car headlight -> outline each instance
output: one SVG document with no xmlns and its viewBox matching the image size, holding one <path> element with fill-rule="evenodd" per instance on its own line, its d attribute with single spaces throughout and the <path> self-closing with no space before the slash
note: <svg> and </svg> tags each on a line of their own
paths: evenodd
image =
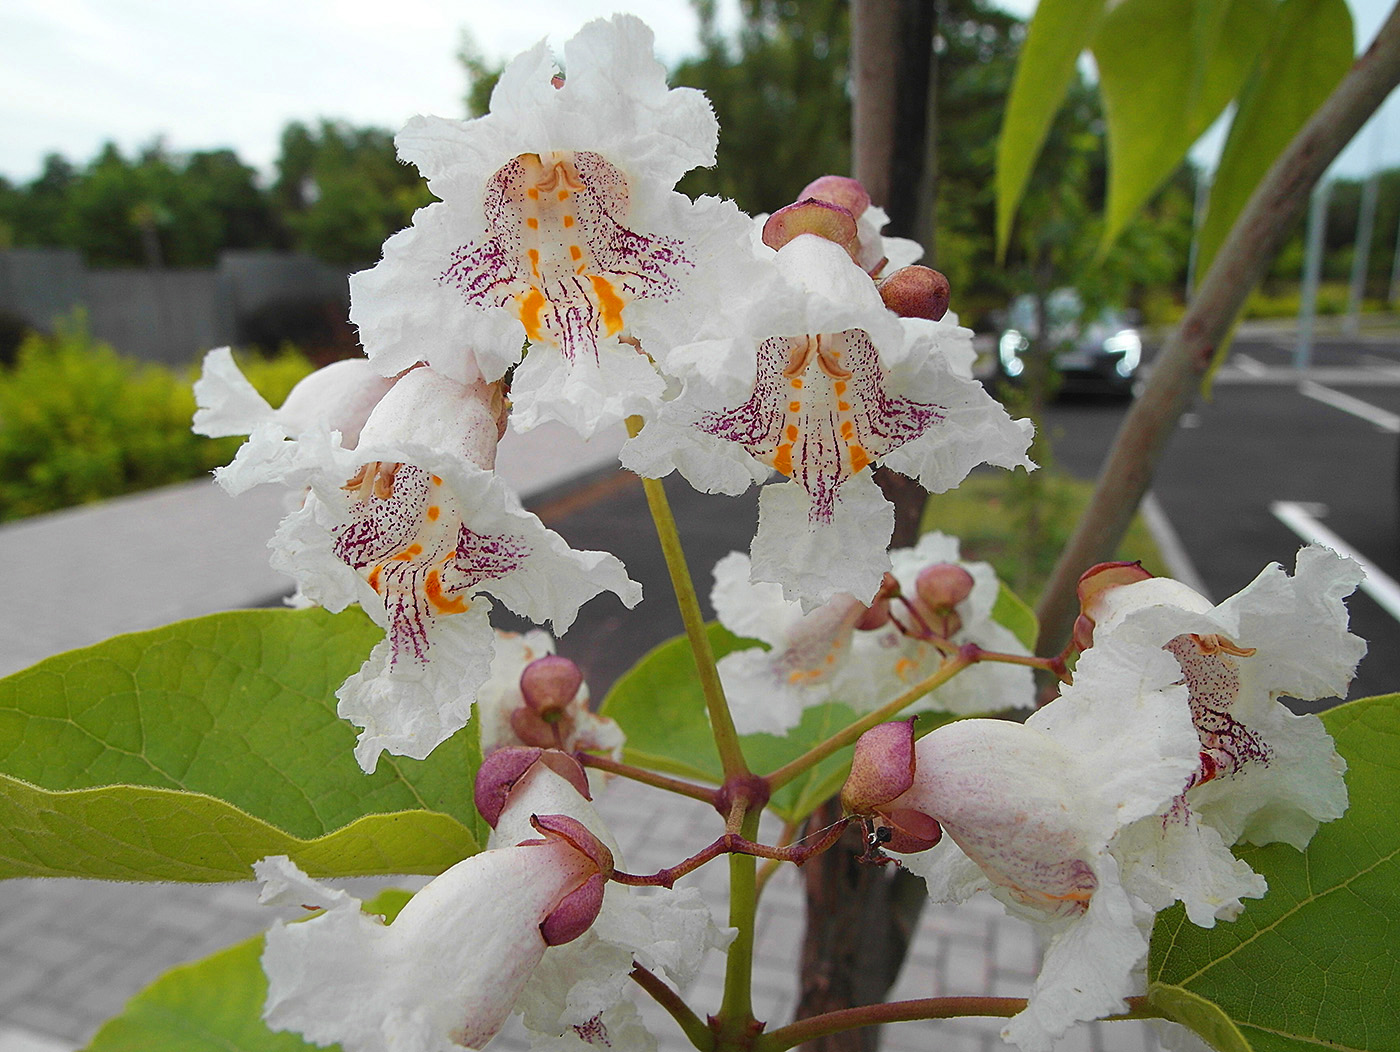
<svg viewBox="0 0 1400 1052">
<path fill-rule="evenodd" d="M 1121 355 L 1115 366 L 1115 371 L 1124 378 L 1131 377 L 1139 364 L 1141 356 L 1141 341 L 1138 333 L 1134 330 L 1121 330 L 1106 339 L 1103 344 L 1104 353 Z"/>
<path fill-rule="evenodd" d="M 1029 346 L 1025 337 L 1016 330 L 1012 329 L 1004 332 L 1000 338 L 998 353 L 1002 371 L 1009 377 L 1019 376 L 1024 370 L 1024 364 L 1018 355 Z"/>
</svg>

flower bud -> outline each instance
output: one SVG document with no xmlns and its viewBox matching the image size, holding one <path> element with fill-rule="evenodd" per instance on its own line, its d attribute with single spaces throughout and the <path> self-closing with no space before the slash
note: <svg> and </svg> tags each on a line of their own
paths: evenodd
<svg viewBox="0 0 1400 1052">
<path fill-rule="evenodd" d="M 804 200 L 780 209 L 770 215 L 763 227 L 762 240 L 767 246 L 776 250 L 803 234 L 813 234 L 840 245 L 849 252 L 857 245 L 857 226 L 855 216 L 839 206 L 815 200 Z"/>
<path fill-rule="evenodd" d="M 1073 640 L 1076 647 L 1082 651 L 1092 646 L 1095 621 L 1095 608 L 1103 594 L 1111 589 L 1149 579 L 1153 576 L 1137 561 L 1117 561 L 1096 564 L 1081 575 L 1077 587 L 1081 613 L 1074 623 Z"/>
<path fill-rule="evenodd" d="M 974 581 L 970 573 L 961 566 L 951 563 L 940 563 L 925 568 L 918 573 L 915 586 L 916 594 L 921 601 L 934 609 L 954 607 L 970 595 L 974 586 Z"/>
<path fill-rule="evenodd" d="M 889 599 L 884 598 L 878 598 L 869 606 L 856 622 L 854 628 L 859 631 L 870 631 L 877 630 L 885 626 L 891 620 Z"/>
<path fill-rule="evenodd" d="M 827 175 L 818 178 L 807 185 L 797 196 L 797 201 L 815 200 L 842 208 L 858 220 L 871 204 L 870 196 L 861 183 L 853 178 L 834 175 Z"/>
<path fill-rule="evenodd" d="M 549 714 L 563 712 L 574 700 L 583 682 L 582 672 L 573 661 L 560 655 L 550 654 L 529 663 L 521 673 L 520 682 L 521 693 L 527 705 L 533 710 L 549 719 Z"/>
<path fill-rule="evenodd" d="M 911 265 L 899 269 L 878 283 L 878 290 L 886 307 L 902 317 L 919 318 L 937 321 L 947 313 L 951 293 L 949 281 L 942 273 L 923 266 Z"/>
<path fill-rule="evenodd" d="M 516 746 L 509 746 L 494 751 L 484 759 L 478 771 L 474 787 L 474 802 L 477 810 L 494 829 L 507 803 L 511 790 L 522 781 L 536 763 L 542 763 L 568 781 L 584 799 L 591 799 L 586 776 L 581 765 L 569 755 L 555 750 Z"/>
</svg>

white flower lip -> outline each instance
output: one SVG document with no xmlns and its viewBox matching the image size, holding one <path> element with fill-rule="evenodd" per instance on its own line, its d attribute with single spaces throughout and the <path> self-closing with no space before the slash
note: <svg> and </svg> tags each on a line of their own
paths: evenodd
<svg viewBox="0 0 1400 1052">
<path fill-rule="evenodd" d="M 543 42 L 510 62 L 499 79 L 487 116 L 464 122 L 417 116 L 395 138 L 401 158 L 418 166 L 441 201 L 417 213 L 412 226 L 386 241 L 381 263 L 351 278 L 352 314 L 368 354 L 382 371 L 391 374 L 422 360 L 454 379 L 499 378 L 531 346 L 517 377 L 515 427 L 523 430 L 545 420 L 559 420 L 586 435 L 659 402 L 664 384 L 648 361 L 619 339 L 641 342 L 658 362 L 676 343 L 697 337 L 725 300 L 753 283 L 746 255 L 747 219 L 731 205 L 712 200 L 692 202 L 672 189 L 686 170 L 713 163 L 718 129 L 707 100 L 695 89 L 667 88 L 664 68 L 652 54 L 652 32 L 631 15 L 591 22 L 564 46 L 567 76 L 557 89 L 552 82 L 557 70 Z"/>
<path fill-rule="evenodd" d="M 677 469 L 702 492 L 739 493 L 774 470 L 793 480 L 764 490 L 753 552 L 753 580 L 780 583 L 786 596 L 810 608 L 843 591 L 868 602 L 890 565 L 884 549 L 893 527 L 892 513 L 865 470 L 877 462 L 913 477 L 933 493 L 956 486 L 977 463 L 1031 467 L 1025 456 L 1031 425 L 1012 420 L 966 371 L 972 359 L 971 333 L 949 316 L 939 322 L 899 318 L 885 307 L 873 282 L 838 244 L 804 233 L 768 255 L 780 279 L 737 319 L 740 335 L 678 347 L 663 363 L 684 385 L 622 450 L 623 465 L 652 478 Z"/>
</svg>

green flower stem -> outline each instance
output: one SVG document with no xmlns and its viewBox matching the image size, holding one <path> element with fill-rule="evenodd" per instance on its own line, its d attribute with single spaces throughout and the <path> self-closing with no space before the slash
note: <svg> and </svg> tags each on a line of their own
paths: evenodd
<svg viewBox="0 0 1400 1052">
<path fill-rule="evenodd" d="M 710 1052 L 715 1045 L 714 1034 L 677 993 L 663 981 L 643 966 L 635 964 L 630 974 L 632 979 L 673 1017 L 694 1047 L 701 1052 Z"/>
<path fill-rule="evenodd" d="M 730 893 L 729 924 L 739 932 L 728 950 L 722 1004 L 715 1018 L 721 1049 L 749 1048 L 756 1026 L 752 1012 L 752 971 L 757 901 L 756 874 L 756 857 L 745 854 L 731 854 L 730 859 Z M 750 840 L 756 837 L 761 809 L 753 809 L 744 814 L 740 834 Z"/>
<path fill-rule="evenodd" d="M 895 1022 L 968 1016 L 1011 1017 L 1026 1008 L 1027 1001 L 1022 998 L 966 996 L 919 999 L 850 1008 L 803 1019 L 760 1036 L 754 1041 L 753 1052 L 779 1052 L 824 1036 L 861 1027 Z M 1148 1005 L 1146 997 L 1129 997 L 1130 1011 L 1106 1018 L 1113 1020 L 1160 1018 L 1162 1014 Z"/>
<path fill-rule="evenodd" d="M 714 806 L 718 796 L 718 789 L 683 781 L 652 771 L 616 761 L 606 756 L 580 751 L 573 754 L 582 766 L 594 768 L 710 804 Z"/>
<path fill-rule="evenodd" d="M 903 709 L 979 660 L 981 653 L 977 648 L 964 647 L 957 655 L 945 660 L 940 669 L 882 707 L 871 712 L 823 742 L 765 777 L 771 790 L 775 791 L 843 747 L 853 743 L 866 731 L 892 718 Z"/>
<path fill-rule="evenodd" d="M 708 711 L 712 730 L 727 780 L 750 774 L 722 687 L 692 578 L 687 565 L 675 522 L 661 480 L 642 477 L 643 484 L 649 508 L 655 524 L 687 635 L 692 649 Z M 643 425 L 641 418 L 633 415 L 626 420 L 629 436 L 636 437 Z"/>
</svg>

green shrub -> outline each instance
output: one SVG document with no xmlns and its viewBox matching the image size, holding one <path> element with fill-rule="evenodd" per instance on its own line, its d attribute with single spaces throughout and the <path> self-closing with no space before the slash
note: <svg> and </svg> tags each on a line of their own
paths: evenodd
<svg viewBox="0 0 1400 1052">
<path fill-rule="evenodd" d="M 196 477 L 231 459 L 239 439 L 210 440 L 189 431 L 194 405 L 191 385 L 195 371 L 177 371 L 119 356 L 110 346 L 92 339 L 81 316 L 61 326 L 53 336 L 30 334 L 21 344 L 13 367 L 0 373 L 0 520 L 13 519 Z M 243 363 L 251 382 L 276 406 L 311 366 L 301 354 L 286 350 L 274 359 L 251 359 Z"/>
</svg>

